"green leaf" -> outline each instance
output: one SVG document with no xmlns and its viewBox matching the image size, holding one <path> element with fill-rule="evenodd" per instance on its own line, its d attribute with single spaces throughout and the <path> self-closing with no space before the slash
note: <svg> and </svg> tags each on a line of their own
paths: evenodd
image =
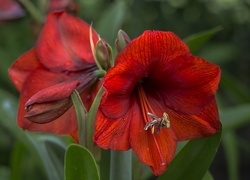
<svg viewBox="0 0 250 180">
<path fill-rule="evenodd" d="M 220 111 L 220 116 L 221 122 L 223 126 L 223 131 L 231 130 L 237 128 L 241 127 L 244 125 L 249 123 L 250 121 L 250 104 L 243 104 L 241 105 L 240 105 L 224 109 Z"/>
<path fill-rule="evenodd" d="M 202 57 L 210 62 L 215 63 L 218 65 L 224 65 L 235 60 L 236 59 L 238 59 L 240 52 L 238 51 L 240 51 L 236 44 L 235 43 L 227 42 L 222 42 L 212 41 L 210 42 L 205 47 L 205 48 L 200 49 L 198 55 L 198 56 Z M 223 69 L 223 73 L 225 72 Z"/>
<path fill-rule="evenodd" d="M 0 165 L 0 179 L 4 180 L 9 179 L 10 179 L 10 177 L 11 171 L 9 167 Z"/>
<path fill-rule="evenodd" d="M 81 146 L 76 144 L 71 144 L 68 148 L 66 152 L 65 161 L 65 180 L 100 180 L 99 176 L 96 163 L 91 153 L 85 148 Z"/>
<path fill-rule="evenodd" d="M 96 27 L 97 31 L 101 36 L 102 37 L 110 43 L 114 43 L 118 30 L 120 29 L 123 23 L 125 17 L 126 9 L 126 3 L 122 1 L 116 1 L 105 11 L 101 19 L 97 22 Z"/>
<path fill-rule="evenodd" d="M 224 69 L 222 75 L 221 79 L 220 86 L 223 91 L 223 93 L 230 97 L 230 100 L 234 100 L 236 104 L 237 103 L 246 103 L 250 101 L 249 91 L 247 85 L 240 81 L 240 80 L 236 78 L 231 74 L 225 70 Z"/>
<path fill-rule="evenodd" d="M 86 137 L 87 133 L 86 122 L 86 116 L 87 112 L 82 102 L 81 98 L 79 94 L 76 90 L 74 90 L 71 95 L 71 98 L 75 109 L 78 125 L 78 130 L 79 144 L 86 146 Z"/>
<path fill-rule="evenodd" d="M 42 142 L 43 142 L 47 153 L 50 160 L 53 164 L 53 166 L 60 177 L 62 179 L 63 179 L 64 173 L 64 157 L 66 150 L 66 145 L 57 138 L 54 136 L 42 136 Z M 43 138 L 46 137 L 46 139 Z"/>
<path fill-rule="evenodd" d="M 27 143 L 25 143 L 25 144 L 38 160 L 38 162 L 40 162 L 47 175 L 49 180 L 61 180 L 63 177 L 62 170 L 59 170 L 59 167 L 56 167 L 58 162 L 53 162 L 51 158 L 51 156 L 52 152 L 48 152 L 52 150 L 47 148 L 44 142 L 45 141 L 39 140 L 39 137 L 34 139 L 34 136 L 30 136 L 30 134 L 26 133 L 26 138 Z M 54 159 L 55 161 L 55 158 Z"/>
<path fill-rule="evenodd" d="M 24 170 L 25 172 L 24 166 L 25 168 L 24 163 L 23 159 L 24 157 L 25 148 L 23 144 L 19 142 L 17 142 L 13 149 L 11 157 L 11 169 L 12 173 L 11 174 L 11 178 L 12 180 L 16 180 L 22 178 L 23 176 Z"/>
<path fill-rule="evenodd" d="M 98 92 L 87 115 L 86 126 L 87 130 L 87 146 L 86 146 L 91 152 L 97 161 L 100 160 L 101 153 L 101 149 L 97 146 L 95 145 L 93 141 L 94 129 L 94 122 L 99 105 L 103 92 L 104 92 L 103 87 L 101 87 Z"/>
<path fill-rule="evenodd" d="M 212 29 L 202 32 L 191 35 L 188 37 L 184 39 L 184 40 L 188 46 L 190 50 L 191 53 L 196 53 L 202 45 L 206 43 L 209 40 L 217 33 L 223 29 L 219 26 L 220 27 L 216 27 Z"/>
<path fill-rule="evenodd" d="M 221 131 L 212 136 L 208 137 L 190 140 L 180 152 L 178 153 L 174 159 L 170 164 L 167 171 L 161 176 L 157 179 L 160 180 L 170 179 L 179 180 L 187 179 L 194 180 L 199 180 L 203 178 L 209 167 L 216 153 L 218 147 L 220 143 L 221 133 Z"/>
<path fill-rule="evenodd" d="M 11 155 L 11 180 L 18 180 L 23 179 L 28 180 L 32 180 L 36 179 L 37 180 L 48 179 L 42 170 L 43 170 L 38 164 L 36 160 L 31 154 L 26 148 L 24 144 L 23 144 L 19 141 L 17 141 L 17 142 L 13 148 Z"/>
<path fill-rule="evenodd" d="M 228 132 L 224 132 L 222 138 L 222 142 L 224 149 L 227 161 L 228 171 L 228 176 L 230 180 L 235 180 L 239 179 L 239 171 L 238 166 L 239 168 L 239 156 L 237 142 L 238 141 L 236 136 L 233 131 L 226 131 Z"/>
<path fill-rule="evenodd" d="M 201 179 L 204 180 L 213 180 L 214 179 L 210 172 L 208 170 L 207 172 L 203 178 Z"/>
</svg>

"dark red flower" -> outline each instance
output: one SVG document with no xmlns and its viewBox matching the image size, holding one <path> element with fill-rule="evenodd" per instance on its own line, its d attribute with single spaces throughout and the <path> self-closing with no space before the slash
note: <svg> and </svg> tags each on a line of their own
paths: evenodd
<svg viewBox="0 0 250 180">
<path fill-rule="evenodd" d="M 90 28 L 88 24 L 81 20 L 64 12 L 58 12 L 49 14 L 46 21 L 37 43 L 36 47 L 28 51 L 17 60 L 13 64 L 9 70 L 10 77 L 13 82 L 21 94 L 18 115 L 18 124 L 21 128 L 33 131 L 37 131 L 50 132 L 58 134 L 71 134 L 76 140 L 77 124 L 75 114 L 70 97 L 73 90 L 76 89 L 81 95 L 84 104 L 88 110 L 92 102 L 98 89 L 98 84 L 97 75 L 94 71 L 98 69 L 91 51 L 89 35 Z M 94 44 L 98 41 L 98 36 L 94 30 L 92 31 Z"/>
<path fill-rule="evenodd" d="M 17 19 L 21 18 L 25 16 L 25 12 L 18 2 L 14 0 L 0 0 L 0 22 L 3 21 L 5 21 Z"/>
<path fill-rule="evenodd" d="M 213 64 L 205 61 L 204 59 L 191 55 L 187 46 L 174 34 L 170 32 L 150 31 L 145 31 L 141 36 L 130 42 L 126 48 L 119 53 L 116 59 L 116 65 L 107 72 L 104 81 L 104 93 L 99 107 L 95 124 L 95 131 L 94 140 L 96 144 L 105 149 L 122 150 L 127 150 L 132 148 L 142 162 L 150 166 L 155 175 L 160 175 L 166 170 L 175 153 L 177 141 L 181 141 L 211 135 L 215 133 L 220 129 L 220 125 L 218 111 L 215 99 L 215 93 L 217 90 L 220 77 L 220 68 Z"/>
</svg>

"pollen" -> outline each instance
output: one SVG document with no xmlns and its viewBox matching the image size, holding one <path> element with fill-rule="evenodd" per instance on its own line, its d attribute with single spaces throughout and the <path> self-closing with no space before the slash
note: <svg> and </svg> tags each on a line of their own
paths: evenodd
<svg viewBox="0 0 250 180">
<path fill-rule="evenodd" d="M 149 112 L 146 114 L 151 117 L 151 121 L 147 123 L 144 127 L 144 130 L 148 130 L 149 126 L 151 129 L 151 133 L 154 134 L 154 129 L 156 125 L 157 127 L 157 134 L 159 133 L 162 127 L 166 128 L 170 128 L 170 122 L 168 114 L 165 112 L 163 113 L 163 117 L 159 117 Z"/>
</svg>

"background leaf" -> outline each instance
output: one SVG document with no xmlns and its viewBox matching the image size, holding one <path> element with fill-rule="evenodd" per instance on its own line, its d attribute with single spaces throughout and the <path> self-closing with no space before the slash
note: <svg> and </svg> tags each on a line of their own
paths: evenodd
<svg viewBox="0 0 250 180">
<path fill-rule="evenodd" d="M 234 132 L 232 131 L 226 131 L 228 132 L 224 132 L 222 137 L 222 141 L 226 157 L 227 161 L 229 177 L 229 180 L 235 180 L 239 179 L 239 171 L 238 167 L 239 161 L 239 157 L 238 148 L 239 150 L 237 143 L 237 138 Z"/>
<path fill-rule="evenodd" d="M 212 37 L 220 31 L 223 29 L 220 27 L 215 27 L 215 28 L 205 31 L 201 32 L 191 35 L 188 37 L 184 39 L 184 40 L 188 46 L 190 50 L 190 52 L 195 54 L 200 47 L 201 49 L 201 46 L 207 42 Z"/>
<path fill-rule="evenodd" d="M 201 179 L 204 180 L 213 180 L 214 179 L 210 172 L 208 170 L 207 172 L 203 178 Z"/>
<path fill-rule="evenodd" d="M 114 44 L 115 39 L 118 31 L 121 27 L 123 23 L 125 17 L 126 7 L 126 3 L 122 1 L 117 1 L 109 7 L 107 8 L 102 17 L 97 23 L 94 24 L 94 26 L 100 35 L 102 37 L 106 40 L 111 44 Z"/>
<path fill-rule="evenodd" d="M 221 123 L 222 121 L 224 131 L 235 129 L 243 126 L 244 125 L 248 124 L 250 121 L 250 104 L 242 104 L 233 107 L 225 108 L 220 112 Z"/>
</svg>

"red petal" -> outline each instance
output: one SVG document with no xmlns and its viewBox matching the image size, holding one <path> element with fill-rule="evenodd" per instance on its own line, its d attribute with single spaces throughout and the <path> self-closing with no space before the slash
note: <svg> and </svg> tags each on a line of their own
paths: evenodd
<svg viewBox="0 0 250 180">
<path fill-rule="evenodd" d="M 129 116 L 131 116 L 131 114 L 128 115 L 128 114 L 124 117 L 117 119 L 112 119 L 105 117 L 99 108 L 96 118 L 97 117 L 95 121 L 95 133 L 93 139 L 96 144 L 101 147 L 105 149 L 122 150 L 126 150 L 130 149 L 129 136 L 130 131 L 129 130 L 130 121 Z"/>
<path fill-rule="evenodd" d="M 80 19 L 64 12 L 56 12 L 48 15 L 47 20 L 41 34 L 37 44 L 37 53 L 41 63 L 50 70 L 63 71 L 67 70 L 74 71 L 85 69 L 93 66 L 95 62 L 92 53 L 90 43 L 89 32 L 90 28 L 89 25 Z M 93 29 L 93 40 L 95 44 L 99 37 Z"/>
<path fill-rule="evenodd" d="M 135 87 L 136 85 L 143 76 L 146 76 L 146 72 L 144 66 L 139 63 L 139 62 L 132 60 L 127 60 L 116 65 L 115 68 L 110 69 L 106 75 L 104 82 L 105 93 L 103 96 L 101 103 L 101 109 L 105 116 L 112 118 L 118 118 L 124 115 L 127 111 L 129 107 L 129 103 L 130 95 L 132 91 Z"/>
<path fill-rule="evenodd" d="M 34 47 L 33 49 L 32 49 L 28 51 L 16 60 L 12 65 L 9 70 L 9 74 L 10 78 L 18 90 L 21 91 L 23 84 L 25 80 L 30 73 L 41 65 L 38 60 L 36 54 Z"/>
<path fill-rule="evenodd" d="M 154 174 L 157 176 L 165 172 L 169 164 L 173 158 L 176 150 L 177 141 L 174 134 L 172 130 L 166 129 L 162 129 L 160 133 L 158 134 L 152 134 L 151 131 L 147 131 L 143 130 L 144 125 L 143 121 L 137 120 L 132 120 L 130 126 L 132 127 L 131 130 L 130 140 L 131 146 L 133 150 L 138 157 L 140 161 L 150 166 Z"/>
<path fill-rule="evenodd" d="M 151 66 L 152 62 L 157 61 L 164 61 L 169 62 L 173 60 L 177 57 L 180 56 L 184 56 L 188 54 L 189 54 L 189 50 L 186 44 L 177 36 L 173 33 L 171 32 L 151 31 L 147 30 L 149 31 L 145 31 L 142 35 L 135 39 L 131 41 L 128 45 L 124 50 L 120 52 L 116 59 L 116 62 L 120 62 L 125 60 L 130 59 L 138 61 L 148 67 L 149 64 Z"/>
<path fill-rule="evenodd" d="M 194 138 L 209 136 L 214 134 L 220 130 L 220 124 L 218 110 L 216 103 L 215 98 L 213 98 L 213 101 L 198 114 L 196 115 L 182 115 L 175 112 L 166 110 L 170 118 L 170 121 L 171 127 L 180 141 L 186 140 Z"/>
<path fill-rule="evenodd" d="M 79 80 L 71 80 L 73 81 L 68 81 L 61 83 L 55 85 L 44 89 L 40 91 L 31 97 L 27 102 L 25 106 L 28 106 L 35 103 L 42 103 L 55 101 L 62 100 L 69 97 L 75 88 L 80 84 Z"/>
<path fill-rule="evenodd" d="M 162 69 L 153 72 L 154 76 L 149 81 L 148 86 L 155 87 L 155 91 L 158 91 L 160 95 L 164 101 L 167 107 L 175 111 L 185 114 L 195 114 L 202 110 L 203 108 L 211 102 L 216 91 L 217 91 L 220 78 L 220 71 L 219 67 L 213 64 L 209 63 L 198 57 L 189 56 L 189 58 L 181 57 L 177 58 L 166 66 L 158 65 L 159 68 L 162 67 Z"/>
</svg>

